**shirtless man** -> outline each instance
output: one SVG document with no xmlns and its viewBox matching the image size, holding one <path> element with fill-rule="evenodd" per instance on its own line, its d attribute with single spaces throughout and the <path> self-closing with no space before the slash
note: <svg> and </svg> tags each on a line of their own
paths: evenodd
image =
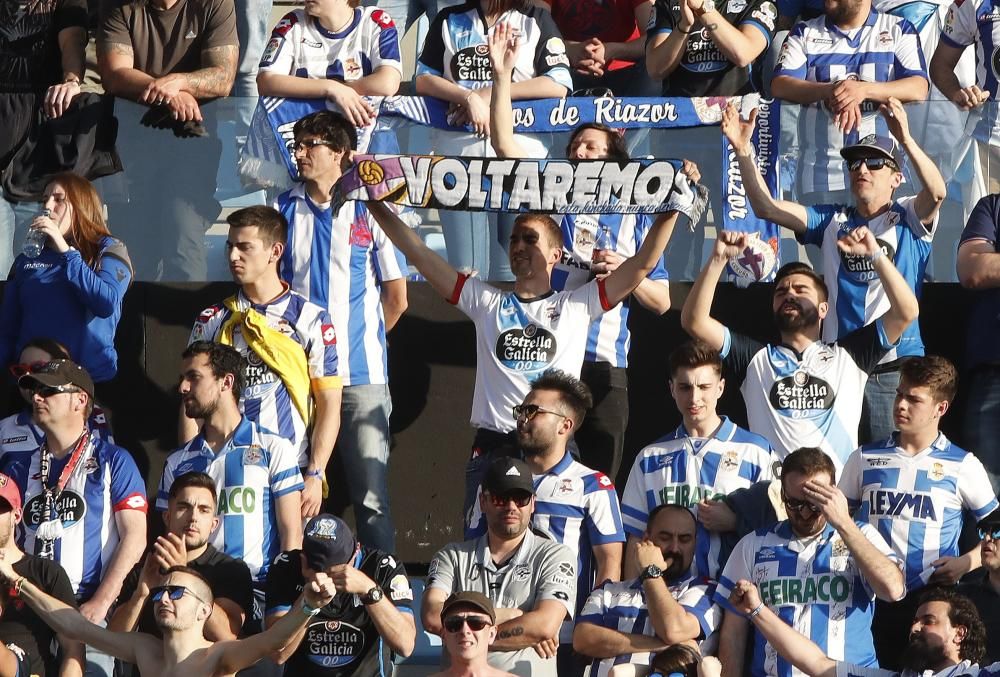
<svg viewBox="0 0 1000 677">
<path fill-rule="evenodd" d="M 46 594 L 25 578 L 15 573 L 8 561 L 0 559 L 0 577 L 9 583 L 14 595 L 24 601 L 57 633 L 97 648 L 124 661 L 137 665 L 144 677 L 222 677 L 231 675 L 278 651 L 321 609 L 332 600 L 336 590 L 333 582 L 324 573 L 318 573 L 314 581 L 308 584 L 293 608 L 267 631 L 244 639 L 213 642 L 205 639 L 203 627 L 212 610 L 213 596 L 205 579 L 188 567 L 172 567 L 165 572 L 162 584 L 150 590 L 156 622 L 163 633 L 163 640 L 144 633 L 126 633 L 109 631 L 88 621 L 76 610 Z"/>
<path fill-rule="evenodd" d="M 448 668 L 430 677 L 511 677 L 511 674 L 493 667 L 486 662 L 489 649 L 496 637 L 496 614 L 491 600 L 480 592 L 459 592 L 451 595 L 444 603 L 441 613 L 443 632 L 443 643 L 452 663 Z"/>
</svg>

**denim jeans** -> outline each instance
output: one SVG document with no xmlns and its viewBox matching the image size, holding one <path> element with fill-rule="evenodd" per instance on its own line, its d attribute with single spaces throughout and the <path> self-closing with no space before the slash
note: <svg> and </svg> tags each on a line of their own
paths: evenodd
<svg viewBox="0 0 1000 677">
<path fill-rule="evenodd" d="M 22 242 L 29 225 L 35 215 L 40 209 L 40 205 L 33 203 L 24 203 L 10 202 L 5 199 L 0 199 L 0 279 L 5 279 L 17 254 L 20 253 Z"/>
<path fill-rule="evenodd" d="M 260 60 L 271 30 L 270 21 L 273 0 L 236 0 L 236 16 L 239 45 L 238 67 L 232 95 L 239 97 L 257 97 L 256 77 Z"/>
<path fill-rule="evenodd" d="M 389 421 L 392 408 L 388 385 L 352 385 L 343 388 L 341 415 L 341 426 L 337 444 L 337 451 L 343 463 L 347 481 L 347 490 L 354 509 L 358 538 L 363 544 L 388 552 L 395 552 L 394 531 L 390 511 L 388 485 L 388 470 L 390 435 Z"/>
<path fill-rule="evenodd" d="M 872 374 L 869 378 L 865 388 L 863 409 L 859 430 L 859 444 L 866 444 L 870 442 L 887 439 L 895 429 L 893 418 L 894 401 L 900 380 L 899 370 L 895 370 L 882 373 Z"/>
<path fill-rule="evenodd" d="M 87 645 L 86 650 L 86 661 L 84 673 L 84 677 L 114 677 L 115 673 L 115 658 L 107 654 Z M 99 625 L 106 628 L 106 621 L 102 621 Z"/>
<path fill-rule="evenodd" d="M 964 420 L 965 442 L 964 446 L 982 461 L 995 491 L 1000 487 L 1000 366 L 978 365 L 969 376 L 966 388 L 968 393 Z"/>
</svg>

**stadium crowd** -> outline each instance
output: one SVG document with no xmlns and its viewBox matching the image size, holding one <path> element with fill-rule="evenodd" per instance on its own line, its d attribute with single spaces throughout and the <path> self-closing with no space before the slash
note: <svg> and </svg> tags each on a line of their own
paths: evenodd
<svg viewBox="0 0 1000 677">
<path fill-rule="evenodd" d="M 307 0 L 270 27 L 271 0 L 0 0 L 0 268 L 9 269 L 0 310 L 0 354 L 23 401 L 0 425 L 0 677 L 114 677 L 137 671 L 150 677 L 387 675 L 431 634 L 441 638 L 433 657 L 444 675 L 957 677 L 1000 674 L 1000 341 L 1000 58 L 1000 9 L 994 0 L 466 0 L 462 2 Z M 338 184 L 355 169 L 355 153 L 379 132 L 380 101 L 403 88 L 404 65 L 416 94 L 442 104 L 449 129 L 432 128 L 429 141 L 438 155 L 632 162 L 627 134 L 599 123 L 576 125 L 563 152 L 515 129 L 515 102 L 568 97 L 717 97 L 720 124 L 691 128 L 689 145 L 726 146 L 753 213 L 817 250 L 816 266 L 794 260 L 767 275 L 776 342 L 764 344 L 718 321 L 712 303 L 727 266 L 768 252 L 756 233 L 723 228 L 720 175 L 682 157 L 661 213 L 546 214 L 439 211 L 442 251 L 389 202 L 338 199 Z M 390 399 L 387 335 L 406 311 L 410 269 L 475 325 L 476 377 L 469 416 L 474 435 L 464 476 L 463 539 L 439 549 L 420 584 L 398 557 L 389 495 Z M 236 292 L 192 317 L 189 341 L 177 347 L 180 401 L 175 449 L 149 479 L 115 437 L 95 396 L 119 371 L 114 338 L 133 279 L 206 280 L 206 232 L 224 216 L 226 257 Z M 671 308 L 669 276 L 695 279 L 679 315 L 690 340 L 669 347 L 669 391 L 683 423 L 626 459 L 631 301 L 661 315 Z M 254 205 L 223 211 L 216 181 L 225 146 L 245 147 L 256 97 L 324 101 L 285 130 L 295 178 Z M 940 430 L 959 390 L 956 366 L 926 351 L 917 321 L 932 248 L 957 246 L 957 276 L 971 298 L 963 450 Z M 759 171 L 758 110 L 735 99 L 759 91 L 790 103 L 781 125 L 799 132 L 793 191 L 774 191 Z M 966 148 L 966 169 L 990 194 L 970 201 L 960 241 L 933 244 L 957 176 L 939 158 Z M 356 529 L 332 513 L 328 469 L 335 454 L 343 461 Z M 430 24 L 415 63 L 403 63 L 401 35 L 425 13 Z M 718 408 L 727 385 L 742 392 L 749 430 Z M 686 270 L 669 270 L 667 251 L 683 251 Z M 620 492 L 611 480 L 631 464 Z M 707 205 L 713 236 L 700 224 Z"/>
</svg>

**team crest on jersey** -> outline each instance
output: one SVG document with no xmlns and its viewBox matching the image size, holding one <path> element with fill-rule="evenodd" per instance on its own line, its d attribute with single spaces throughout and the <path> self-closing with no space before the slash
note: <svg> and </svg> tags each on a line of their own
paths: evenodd
<svg viewBox="0 0 1000 677">
<path fill-rule="evenodd" d="M 943 465 L 939 462 L 934 462 L 928 474 L 929 478 L 934 481 L 938 482 L 944 479 L 945 475 L 945 470 Z"/>
<path fill-rule="evenodd" d="M 268 43 L 262 55 L 261 61 L 261 65 L 265 66 L 269 66 L 273 64 L 281 47 L 283 40 L 281 37 L 273 37 Z"/>
<path fill-rule="evenodd" d="M 83 467 L 86 474 L 92 474 L 96 472 L 99 468 L 99 463 L 97 459 L 91 456 L 86 459 Z"/>
<path fill-rule="evenodd" d="M 391 579 L 389 586 L 389 596 L 392 601 L 409 600 L 413 600 L 413 593 L 409 583 L 405 575 L 399 574 Z"/>
<path fill-rule="evenodd" d="M 61 493 L 55 505 L 55 511 L 64 528 L 69 528 L 82 521 L 87 511 L 86 501 L 79 493 L 67 489 Z M 34 530 L 48 517 L 43 515 L 45 502 L 43 493 L 33 497 L 24 507 L 24 520 L 27 527 Z"/>
<path fill-rule="evenodd" d="M 363 71 L 361 66 L 355 58 L 349 58 L 344 61 L 344 76 L 345 80 L 351 81 L 360 79 L 363 75 Z"/>
<path fill-rule="evenodd" d="M 559 484 L 554 493 L 561 494 L 563 495 L 572 493 L 573 489 L 573 481 L 570 479 L 562 479 Z"/>
<path fill-rule="evenodd" d="M 729 0 L 726 6 L 727 12 L 732 13 L 738 13 L 743 11 L 747 6 L 747 0 Z"/>
<path fill-rule="evenodd" d="M 261 447 L 257 445 L 251 445 L 244 450 L 243 455 L 243 466 L 256 466 L 261 464 L 263 457 L 263 455 Z"/>
<path fill-rule="evenodd" d="M 529 324 L 523 328 L 513 328 L 503 332 L 496 339 L 495 354 L 500 363 L 512 371 L 527 372 L 542 371 L 554 361 L 557 351 L 556 337 L 548 330 L 533 324 Z"/>
<path fill-rule="evenodd" d="M 722 469 L 728 471 L 735 471 L 739 466 L 739 459 L 738 454 L 734 451 L 726 451 L 722 458 Z"/>
<path fill-rule="evenodd" d="M 372 240 L 372 233 L 370 229 L 363 219 L 357 219 L 350 225 L 350 243 L 352 246 L 367 247 L 371 246 Z"/>
<path fill-rule="evenodd" d="M 893 41 L 891 34 L 887 31 L 881 31 L 878 36 L 878 40 L 881 45 L 890 45 Z"/>
<path fill-rule="evenodd" d="M 529 565 L 525 564 L 517 564 L 512 573 L 513 580 L 522 582 L 528 580 L 530 577 L 531 569 Z"/>
<path fill-rule="evenodd" d="M 846 543 L 838 536 L 831 540 L 831 548 L 832 556 L 837 557 L 846 557 L 850 555 L 849 549 Z"/>
</svg>

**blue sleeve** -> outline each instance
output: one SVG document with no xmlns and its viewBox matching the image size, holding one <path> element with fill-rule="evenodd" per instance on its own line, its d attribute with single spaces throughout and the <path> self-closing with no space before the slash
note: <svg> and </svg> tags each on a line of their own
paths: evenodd
<svg viewBox="0 0 1000 677">
<path fill-rule="evenodd" d="M 112 446 L 113 453 L 110 461 L 111 483 L 110 489 L 112 506 L 115 512 L 126 509 L 132 509 L 147 512 L 147 505 L 145 484 L 131 455 L 122 447 Z"/>
<path fill-rule="evenodd" d="M 657 260 L 657 262 L 647 275 L 647 279 L 664 281 L 669 279 L 669 274 L 665 264 L 665 254 Z M 647 235 L 649 230 L 652 226 L 652 220 L 646 215 L 639 215 L 637 218 L 637 224 L 636 229 L 642 233 L 637 239 L 635 248 L 639 248 Z M 568 243 L 572 241 L 571 236 L 568 236 L 564 227 L 564 242 Z"/>
<path fill-rule="evenodd" d="M 1 364 L 8 365 L 13 364 L 17 358 L 16 354 L 18 334 L 21 323 L 21 312 L 19 291 L 20 281 L 16 274 L 16 265 L 10 269 L 4 291 L 3 306 L 0 312 L 0 354 Z"/>
<path fill-rule="evenodd" d="M 107 318 L 113 315 L 115 311 L 121 307 L 122 300 L 132 278 L 132 270 L 127 262 L 107 249 L 102 253 L 99 272 L 87 266 L 78 250 L 72 249 L 64 255 L 64 268 L 67 280 L 72 284 L 80 301 L 97 317 Z"/>
<path fill-rule="evenodd" d="M 840 208 L 838 205 L 814 205 L 810 207 L 806 207 L 806 233 L 795 233 L 795 239 L 804 244 L 809 244 L 819 247 L 823 247 L 823 234 L 826 230 L 827 225 Z"/>
</svg>

